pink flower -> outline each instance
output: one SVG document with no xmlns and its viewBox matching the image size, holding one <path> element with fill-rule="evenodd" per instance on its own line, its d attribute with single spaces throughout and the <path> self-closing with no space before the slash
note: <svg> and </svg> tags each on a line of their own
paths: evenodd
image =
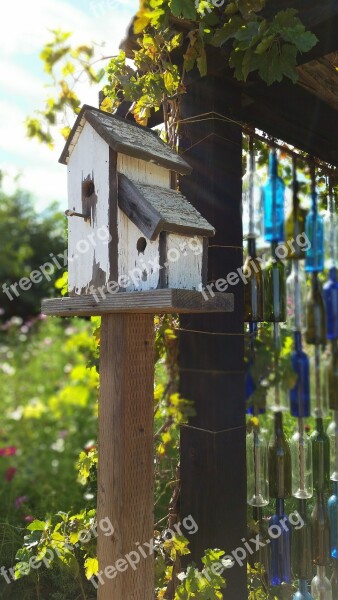
<svg viewBox="0 0 338 600">
<path fill-rule="evenodd" d="M 34 517 L 32 515 L 28 515 L 24 517 L 24 521 L 28 523 L 32 523 L 30 522 L 34 521 Z"/>
<path fill-rule="evenodd" d="M 15 467 L 10 467 L 6 470 L 5 474 L 5 478 L 7 482 L 11 482 L 14 477 L 17 470 Z"/>
<path fill-rule="evenodd" d="M 16 454 L 17 450 L 18 449 L 14 446 L 9 446 L 11 447 L 6 447 L 0 448 L 0 456 L 12 456 Z"/>
<path fill-rule="evenodd" d="M 20 508 L 22 504 L 26 503 L 28 499 L 28 496 L 20 496 L 15 499 L 15 503 L 14 504 L 16 509 L 18 509 Z"/>
</svg>

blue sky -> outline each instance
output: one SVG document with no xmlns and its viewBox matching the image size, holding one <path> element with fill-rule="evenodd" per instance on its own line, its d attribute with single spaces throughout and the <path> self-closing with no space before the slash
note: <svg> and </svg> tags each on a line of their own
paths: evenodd
<svg viewBox="0 0 338 600">
<path fill-rule="evenodd" d="M 59 136 L 54 152 L 37 142 L 26 139 L 24 122 L 27 115 L 33 115 L 35 110 L 42 107 L 47 93 L 52 93 L 44 86 L 49 82 L 39 58 L 39 54 L 44 44 L 50 37 L 49 29 L 59 28 L 66 31 L 73 31 L 73 42 L 88 43 L 93 41 L 106 44 L 101 53 L 107 55 L 115 54 L 133 15 L 138 9 L 138 0 L 90 0 L 86 2 L 79 0 L 19 0 L 5 3 L 2 7 L 2 28 L 0 42 L 0 169 L 9 175 L 5 178 L 5 186 L 9 191 L 12 187 L 13 176 L 21 172 L 21 186 L 32 192 L 36 200 L 37 211 L 43 210 L 52 200 L 58 200 L 64 208 L 66 204 L 66 168 L 57 162 L 64 143 Z M 83 102 L 97 106 L 97 97 L 98 89 L 82 84 L 79 94 Z"/>
</svg>

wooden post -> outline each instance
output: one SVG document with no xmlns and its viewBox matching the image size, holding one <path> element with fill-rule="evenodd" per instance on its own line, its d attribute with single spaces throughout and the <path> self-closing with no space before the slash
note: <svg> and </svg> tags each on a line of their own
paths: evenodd
<svg viewBox="0 0 338 600">
<path fill-rule="evenodd" d="M 181 431 L 181 519 L 191 514 L 200 528 L 190 539 L 191 554 L 186 560 L 198 562 L 207 548 L 222 548 L 228 554 L 243 544 L 242 538 L 246 537 L 246 484 L 245 429 L 243 287 L 240 278 L 235 285 L 229 285 L 227 291 L 235 294 L 234 313 L 218 315 L 181 315 L 180 350 L 180 391 L 182 396 L 194 401 L 197 414 Z M 183 99 L 182 130 L 183 155 L 193 167 L 193 175 L 182 178 L 180 188 L 201 213 L 216 229 L 216 237 L 210 241 L 208 269 L 208 279 L 210 284 L 236 270 L 242 265 L 241 178 L 242 174 L 242 134 L 239 126 L 222 119 L 222 115 L 231 116 L 231 108 L 239 99 L 227 97 L 226 89 L 219 89 L 219 81 L 206 77 L 200 82 L 190 85 Z M 227 600 L 245 600 L 247 596 L 246 563 L 241 568 L 238 564 L 225 572 L 227 587 L 223 597 Z M 192 122 L 184 122 L 190 118 Z"/>
<path fill-rule="evenodd" d="M 98 518 L 98 549 L 99 571 L 104 582 L 99 585 L 98 600 L 152 600 L 154 592 L 154 555 L 145 558 L 139 553 L 140 559 L 134 570 L 124 557 L 131 552 L 138 552 L 138 544 L 149 543 L 153 537 L 153 418 L 154 334 L 153 315 L 135 314 L 112 314 L 102 317 L 101 338 L 99 420 Z M 114 528 L 113 536 L 105 536 L 100 529 L 100 520 L 109 518 Z M 148 546 L 143 550 L 148 554 Z"/>
</svg>

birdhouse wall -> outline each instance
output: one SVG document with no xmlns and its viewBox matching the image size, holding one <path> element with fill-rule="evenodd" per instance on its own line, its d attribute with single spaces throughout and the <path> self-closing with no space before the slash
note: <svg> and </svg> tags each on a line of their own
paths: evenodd
<svg viewBox="0 0 338 600">
<path fill-rule="evenodd" d="M 159 269 L 155 267 L 159 261 L 159 239 L 152 241 L 145 238 L 143 233 L 133 224 L 121 209 L 118 209 L 118 273 L 119 277 L 118 281 L 120 288 L 130 291 L 144 291 L 152 289 L 157 289 L 159 282 Z"/>
<path fill-rule="evenodd" d="M 132 180 L 139 183 L 159 186 L 166 188 L 170 188 L 171 182 L 171 171 L 154 163 L 131 157 L 121 153 L 118 153 L 117 162 L 117 171 L 125 175 Z"/>
<path fill-rule="evenodd" d="M 103 286 L 109 281 L 110 275 L 109 252 L 109 165 L 109 147 L 101 137 L 94 130 L 89 123 L 86 122 L 70 156 L 68 164 L 68 209 L 81 213 L 89 213 L 90 219 L 86 220 L 80 217 L 69 217 L 68 255 L 69 259 L 69 294 L 81 294 L 90 293 L 89 289 L 92 284 L 95 288 Z"/>
<path fill-rule="evenodd" d="M 205 283 L 204 271 L 204 267 L 207 256 L 207 247 L 204 242 L 204 238 L 199 236 L 192 237 L 171 233 L 167 233 L 166 238 L 165 263 L 168 265 L 165 271 L 166 279 L 166 287 L 182 289 L 199 289 L 200 284 Z"/>
</svg>

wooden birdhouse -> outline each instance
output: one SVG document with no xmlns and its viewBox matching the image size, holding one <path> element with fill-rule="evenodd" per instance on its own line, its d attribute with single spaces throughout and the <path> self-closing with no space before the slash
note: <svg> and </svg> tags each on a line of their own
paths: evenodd
<svg viewBox="0 0 338 600">
<path fill-rule="evenodd" d="M 83 106 L 59 161 L 68 166 L 68 197 L 69 237 L 69 291 L 71 295 L 87 295 L 98 289 L 104 289 L 111 293 L 119 291 L 145 291 L 168 288 L 197 290 L 205 283 L 206 273 L 208 238 L 214 235 L 214 229 L 175 187 L 176 174 L 184 175 L 191 172 L 191 167 L 164 143 L 155 132 L 89 106 Z"/>
</svg>

